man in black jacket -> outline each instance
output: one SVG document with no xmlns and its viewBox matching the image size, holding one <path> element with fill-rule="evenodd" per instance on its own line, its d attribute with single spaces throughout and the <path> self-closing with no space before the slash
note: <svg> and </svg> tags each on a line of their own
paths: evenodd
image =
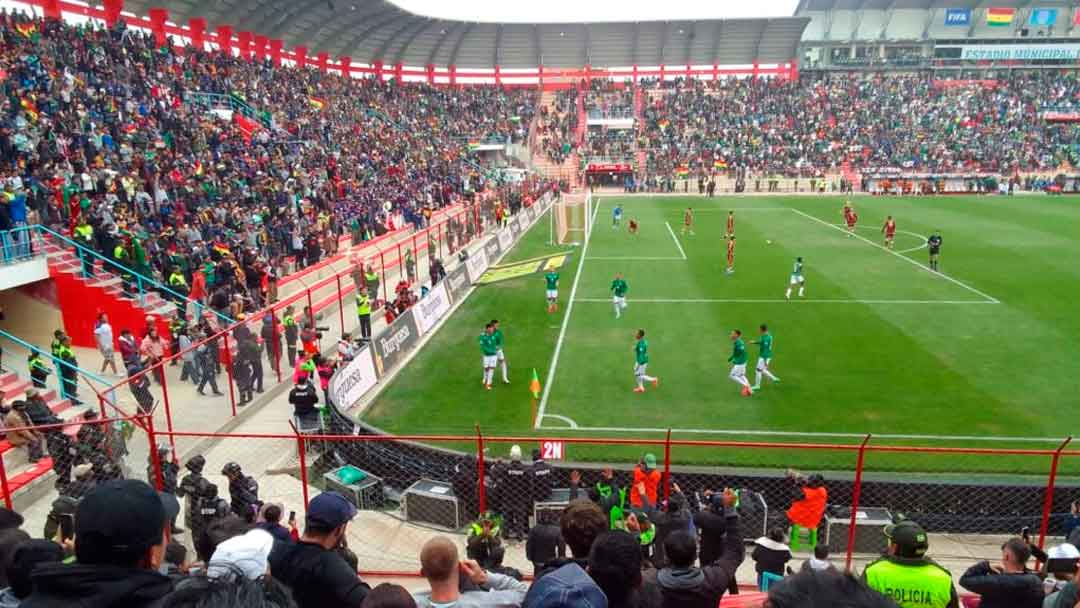
<svg viewBox="0 0 1080 608">
<path fill-rule="evenodd" d="M 571 501 L 560 517 L 560 530 L 566 545 L 570 547 L 572 559 L 559 558 L 545 564 L 543 569 L 534 575 L 537 580 L 569 563 L 576 563 L 584 569 L 588 568 L 588 556 L 595 539 L 609 529 L 608 519 L 599 506 L 591 501 L 582 499 Z"/>
<path fill-rule="evenodd" d="M 726 527 L 724 550 L 717 560 L 710 562 L 702 561 L 703 568 L 693 567 L 697 554 L 697 542 L 689 532 L 681 530 L 672 532 L 665 540 L 665 550 L 670 566 L 657 571 L 652 569 L 646 573 L 645 582 L 658 584 L 663 599 L 662 608 L 715 608 L 726 590 L 744 556 L 745 552 L 739 532 L 739 519 L 734 507 L 737 498 L 734 492 L 729 489 L 724 491 L 721 501 Z"/>
<path fill-rule="evenodd" d="M 258 495 L 259 487 L 257 482 L 254 478 L 244 475 L 239 464 L 230 461 L 224 467 L 221 473 L 229 479 L 230 508 L 232 512 L 249 523 L 253 523 L 258 510 L 261 505 Z"/>
<path fill-rule="evenodd" d="M 297 383 L 289 394 L 288 401 L 294 407 L 293 416 L 301 420 L 301 426 L 305 427 L 318 423 L 318 412 L 316 408 L 318 401 L 318 395 L 316 389 L 309 380 L 307 372 L 300 372 Z"/>
<path fill-rule="evenodd" d="M 296 544 L 275 543 L 268 560 L 274 578 L 290 588 L 298 608 L 359 608 L 370 588 L 345 561 L 335 549 L 344 545 L 348 524 L 356 514 L 356 508 L 341 495 L 334 492 L 324 492 L 311 500 L 307 511 L 304 534 Z"/>
<path fill-rule="evenodd" d="M 987 561 L 982 561 L 969 568 L 959 580 L 959 584 L 966 589 L 981 596 L 981 608 L 1040 608 L 1045 597 L 1039 577 L 1027 569 L 1026 565 L 1031 554 L 1028 545 L 1021 538 L 1013 538 L 1005 542 L 1001 549 L 1002 555 L 1000 565 L 992 565 Z"/>
<path fill-rule="evenodd" d="M 24 608 L 66 608 L 74 606 L 92 606 L 96 608 L 158 608 L 172 589 L 172 581 L 158 572 L 170 536 L 165 507 L 156 492 L 146 483 L 135 480 L 115 480 L 96 486 L 79 504 L 75 519 L 76 549 L 77 564 L 42 564 L 35 569 L 32 576 L 34 591 L 19 605 Z"/>
</svg>

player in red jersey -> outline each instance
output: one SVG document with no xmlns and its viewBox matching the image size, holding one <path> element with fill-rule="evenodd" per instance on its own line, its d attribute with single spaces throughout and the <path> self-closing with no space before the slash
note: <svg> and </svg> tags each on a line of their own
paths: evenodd
<svg viewBox="0 0 1080 608">
<path fill-rule="evenodd" d="M 682 234 L 685 235 L 688 233 L 692 236 L 694 235 L 693 226 L 694 217 L 692 209 L 688 207 L 684 213 L 684 225 L 682 229 Z"/>
<path fill-rule="evenodd" d="M 735 230 L 735 223 L 734 212 L 735 211 L 731 210 L 727 219 L 726 231 L 725 235 L 730 238 L 734 236 Z"/>
<path fill-rule="evenodd" d="M 733 274 L 734 270 L 734 261 L 736 244 L 734 235 L 732 235 L 728 238 L 727 249 L 727 263 L 726 274 Z"/>
<path fill-rule="evenodd" d="M 889 249 L 893 249 L 894 240 L 896 229 L 896 223 L 890 214 L 881 230 L 885 236 L 885 247 Z"/>
<path fill-rule="evenodd" d="M 628 224 L 628 233 L 637 235 L 639 227 L 637 220 L 633 218 L 630 218 Z"/>
<path fill-rule="evenodd" d="M 845 201 L 843 212 L 845 222 L 850 236 L 854 236 L 855 233 L 858 216 L 856 212 L 849 201 Z"/>
</svg>

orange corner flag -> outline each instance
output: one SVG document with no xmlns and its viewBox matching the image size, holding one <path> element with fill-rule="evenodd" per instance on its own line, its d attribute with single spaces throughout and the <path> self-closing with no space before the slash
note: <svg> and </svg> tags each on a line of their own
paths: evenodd
<svg viewBox="0 0 1080 608">
<path fill-rule="evenodd" d="M 538 399 L 540 397 L 541 389 L 541 385 L 538 376 L 537 370 L 534 367 L 532 374 L 532 378 L 530 382 L 529 389 L 532 394 L 534 399 Z"/>
</svg>

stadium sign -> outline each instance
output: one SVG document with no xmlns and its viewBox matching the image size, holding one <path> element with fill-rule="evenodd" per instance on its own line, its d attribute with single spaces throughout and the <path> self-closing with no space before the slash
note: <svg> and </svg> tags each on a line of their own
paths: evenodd
<svg viewBox="0 0 1080 608">
<path fill-rule="evenodd" d="M 394 368 L 415 346 L 419 339 L 419 331 L 416 324 L 412 309 L 409 309 L 394 321 L 375 341 L 375 366 L 380 377 L 385 375 L 386 371 Z"/>
<path fill-rule="evenodd" d="M 947 26 L 969 26 L 971 23 L 972 11 L 968 8 L 947 8 L 945 14 L 945 20 L 944 24 Z"/>
<path fill-rule="evenodd" d="M 498 242 L 501 250 L 504 251 L 508 251 L 513 246 L 514 240 L 514 236 L 512 232 L 509 228 L 504 228 L 497 233 Z"/>
<path fill-rule="evenodd" d="M 450 299 L 445 280 L 434 287 L 426 297 L 417 302 L 413 309 L 420 336 L 433 329 L 438 322 L 450 309 Z"/>
<path fill-rule="evenodd" d="M 486 247 L 480 249 L 466 259 L 465 264 L 468 274 L 469 280 L 474 283 L 482 276 L 488 267 L 489 263 L 486 251 Z"/>
<path fill-rule="evenodd" d="M 632 172 L 631 164 L 627 163 L 590 163 L 587 167 L 587 172 L 592 173 L 627 173 Z"/>
<path fill-rule="evenodd" d="M 460 265 L 447 275 L 444 280 L 447 284 L 452 298 L 456 302 L 468 288 L 470 283 L 467 271 L 464 265 Z"/>
<path fill-rule="evenodd" d="M 346 367 L 335 374 L 331 383 L 330 394 L 335 404 L 339 407 L 346 410 L 352 407 L 360 400 L 362 396 L 376 384 L 377 376 L 372 354 L 371 348 L 365 346 Z"/>
<path fill-rule="evenodd" d="M 493 235 L 486 243 L 483 250 L 489 263 L 492 260 L 498 258 L 502 250 L 500 243 L 500 239 Z M 478 276 L 480 275 L 473 275 L 470 271 L 470 277 Z"/>
<path fill-rule="evenodd" d="M 1042 60 L 1075 60 L 1080 59 L 1080 44 L 1016 44 L 998 45 L 976 44 L 975 45 L 949 46 L 938 46 L 937 49 L 960 48 L 960 60 L 979 61 L 1019 61 Z"/>
</svg>

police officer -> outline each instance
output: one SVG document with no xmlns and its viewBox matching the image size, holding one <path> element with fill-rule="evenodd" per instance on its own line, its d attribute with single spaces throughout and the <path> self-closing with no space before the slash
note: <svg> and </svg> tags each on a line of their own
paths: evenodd
<svg viewBox="0 0 1080 608">
<path fill-rule="evenodd" d="M 176 495 L 178 491 L 178 486 L 179 466 L 170 456 L 171 451 L 169 445 L 165 444 L 157 445 L 157 451 L 158 463 L 160 467 L 162 486 L 160 491 Z M 151 486 L 157 487 L 157 471 L 155 470 L 153 457 L 148 457 L 147 480 Z"/>
<path fill-rule="evenodd" d="M 224 467 L 221 473 L 229 479 L 230 507 L 232 512 L 248 522 L 253 523 L 259 508 L 262 504 L 258 497 L 258 484 L 254 478 L 244 475 L 239 464 L 230 461 Z"/>
<path fill-rule="evenodd" d="M 46 388 L 46 384 L 48 377 L 52 372 L 41 357 L 40 353 L 35 350 L 31 352 L 28 358 L 27 363 L 33 386 L 40 389 Z"/>
<path fill-rule="evenodd" d="M 365 272 L 365 284 L 367 288 L 367 292 L 369 299 L 373 302 L 377 302 L 380 279 L 378 274 L 374 272 L 373 267 L 369 264 Z"/>
<path fill-rule="evenodd" d="M 502 507 L 505 514 L 505 525 L 506 539 L 517 538 L 524 540 L 528 530 L 528 513 L 531 506 L 528 471 L 522 461 L 521 446 L 513 445 L 510 451 L 510 462 L 506 467 L 501 469 L 501 475 L 496 478 L 496 482 L 499 487 L 498 492 L 501 496 Z"/>
<path fill-rule="evenodd" d="M 218 496 L 218 487 L 204 477 L 200 477 L 195 487 L 194 498 L 194 510 L 192 514 L 191 538 L 199 538 L 206 527 L 212 521 L 226 517 L 229 512 L 229 506 L 227 502 Z"/>
<path fill-rule="evenodd" d="M 368 342 L 371 338 L 371 313 L 372 309 L 370 296 L 366 293 L 361 292 L 356 295 L 356 301 L 357 311 L 361 333 L 361 339 Z"/>
<path fill-rule="evenodd" d="M 531 453 L 533 463 L 529 469 L 530 478 L 531 496 L 532 503 L 547 501 L 551 496 L 553 485 L 553 476 L 551 468 L 542 458 L 541 450 L 534 448 Z"/>
<path fill-rule="evenodd" d="M 205 458 L 201 455 L 196 455 L 187 462 L 184 467 L 190 472 L 182 478 L 176 490 L 176 496 L 180 498 L 189 497 L 184 512 L 184 527 L 190 529 L 195 518 L 196 504 L 198 500 L 198 490 L 200 481 L 204 479 L 202 472 L 205 466 Z M 192 538 L 198 537 L 193 534 Z"/>
<path fill-rule="evenodd" d="M 76 252 L 80 260 L 82 272 L 84 278 L 89 278 L 94 276 L 94 265 L 96 261 L 92 254 L 94 247 L 94 232 L 85 215 L 80 215 L 79 223 L 74 230 L 74 239 L 81 247 L 77 248 Z"/>
<path fill-rule="evenodd" d="M 73 405 L 82 405 L 82 401 L 78 399 L 78 378 L 77 374 L 78 366 L 74 351 L 71 347 L 71 340 L 69 336 L 63 335 L 60 339 L 60 343 L 55 353 L 62 363 L 60 366 L 60 373 L 63 392 L 64 396 L 71 399 Z"/>
<path fill-rule="evenodd" d="M 43 533 L 45 539 L 57 539 L 57 532 L 64 531 L 64 540 L 72 537 L 74 529 L 74 518 L 78 503 L 94 486 L 92 467 L 87 463 L 74 468 L 75 481 L 65 486 L 51 506 L 52 507 L 46 518 Z"/>
<path fill-rule="evenodd" d="M 959 606 L 958 597 L 949 571 L 924 556 L 929 546 L 926 531 L 914 521 L 907 520 L 885 527 L 885 534 L 888 541 L 887 555 L 867 565 L 862 574 L 863 580 L 873 589 L 889 597 L 902 608 L 955 608 Z"/>
<path fill-rule="evenodd" d="M 288 358 L 289 367 L 295 365 L 297 351 L 296 346 L 299 336 L 299 327 L 294 315 L 295 311 L 292 305 L 286 307 L 282 322 L 284 329 Z"/>
</svg>

